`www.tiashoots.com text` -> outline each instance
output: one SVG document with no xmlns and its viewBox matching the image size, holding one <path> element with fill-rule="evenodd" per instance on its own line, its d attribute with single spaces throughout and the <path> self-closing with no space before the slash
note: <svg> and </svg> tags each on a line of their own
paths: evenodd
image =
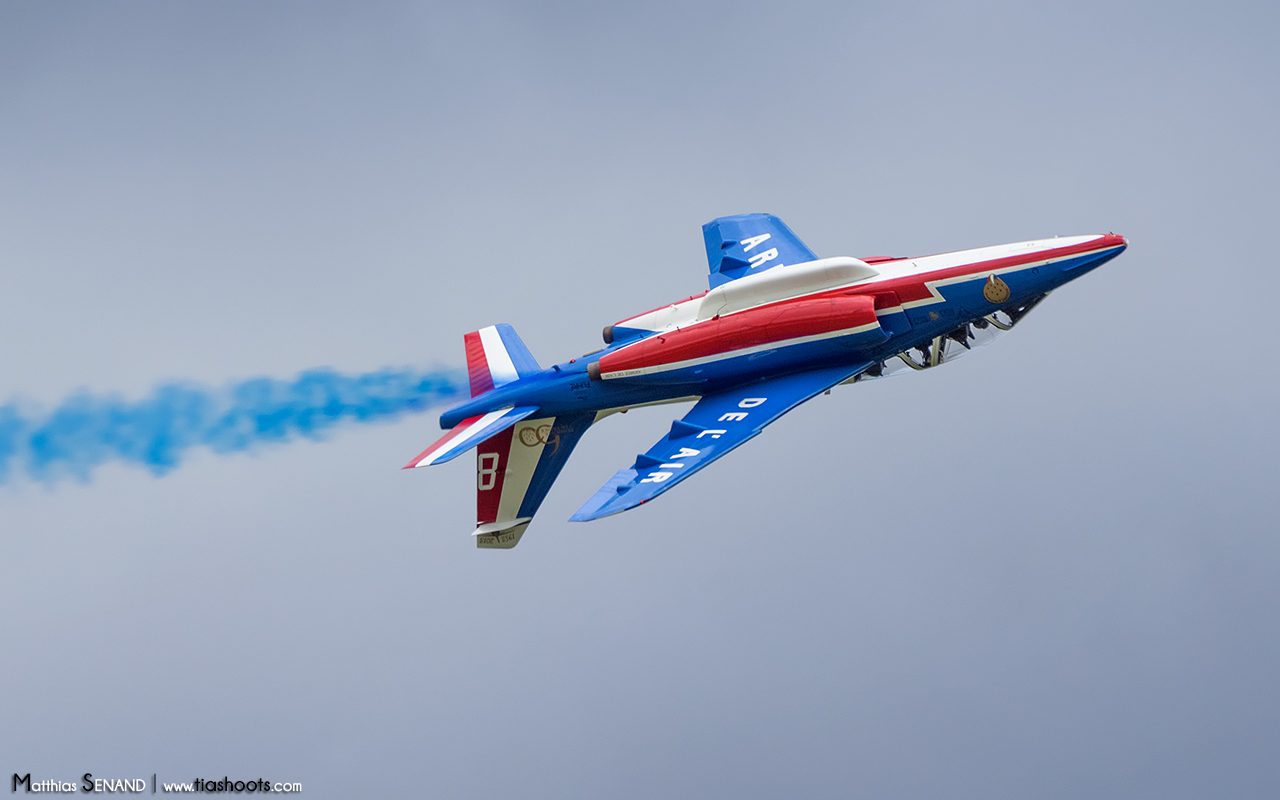
<svg viewBox="0 0 1280 800">
<path fill-rule="evenodd" d="M 17 792 L 21 789 L 28 793 L 74 793 L 78 791 L 86 793 L 138 793 L 162 791 L 168 793 L 254 793 L 258 792 L 297 793 L 302 791 L 302 784 L 298 782 L 277 782 L 261 779 L 247 781 L 231 779 L 225 776 L 220 779 L 199 779 L 184 783 L 159 782 L 154 773 L 149 782 L 146 778 L 96 778 L 90 773 L 85 773 L 79 781 L 65 781 L 54 779 L 33 780 L 30 773 L 23 775 L 13 773 L 11 792 Z"/>
</svg>

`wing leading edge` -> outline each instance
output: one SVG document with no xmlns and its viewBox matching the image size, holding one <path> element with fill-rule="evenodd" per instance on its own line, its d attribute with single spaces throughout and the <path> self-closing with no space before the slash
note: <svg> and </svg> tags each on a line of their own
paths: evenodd
<svg viewBox="0 0 1280 800">
<path fill-rule="evenodd" d="M 674 421 L 668 435 L 636 459 L 632 467 L 618 472 L 571 517 L 571 521 L 587 521 L 629 510 L 656 497 L 757 435 L 769 424 L 801 403 L 865 370 L 872 362 L 814 370 L 760 381 L 703 397 L 682 419 Z"/>
</svg>

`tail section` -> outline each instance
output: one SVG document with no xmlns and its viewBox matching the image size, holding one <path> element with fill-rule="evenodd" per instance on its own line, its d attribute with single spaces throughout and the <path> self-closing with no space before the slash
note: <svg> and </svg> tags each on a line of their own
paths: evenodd
<svg viewBox="0 0 1280 800">
<path fill-rule="evenodd" d="M 509 428 L 483 442 L 477 450 L 477 527 L 474 533 L 478 548 L 509 549 L 517 544 L 582 435 L 595 419 L 595 412 L 534 419 L 522 419 Z"/>
<path fill-rule="evenodd" d="M 541 370 L 536 361 L 510 325 L 500 324 L 466 334 L 464 338 L 471 393 L 473 398 L 518 379 L 536 374 Z M 532 406 L 520 406 L 488 412 L 464 419 L 407 465 L 405 469 L 432 465 L 448 461 L 489 438 L 498 434 L 538 410 Z"/>
<path fill-rule="evenodd" d="M 466 356 L 472 398 L 519 378 L 535 374 L 541 370 L 537 362 L 511 326 L 506 324 L 498 324 L 465 335 Z"/>
<path fill-rule="evenodd" d="M 597 417 L 594 412 L 528 419 L 540 409 L 530 406 L 518 406 L 475 415 L 463 420 L 407 465 L 405 469 L 433 465 L 450 460 L 473 447 L 477 447 L 477 526 L 474 532 L 479 549 L 510 549 L 517 544 L 582 435 Z M 498 324 L 464 335 L 471 396 L 478 397 L 499 387 L 541 371 L 535 359 L 509 324 Z M 483 402 L 473 404 L 478 411 L 486 406 Z"/>
</svg>

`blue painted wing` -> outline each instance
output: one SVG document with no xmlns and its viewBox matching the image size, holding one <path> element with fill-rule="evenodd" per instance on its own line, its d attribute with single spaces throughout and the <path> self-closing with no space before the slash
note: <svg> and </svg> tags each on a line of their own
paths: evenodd
<svg viewBox="0 0 1280 800">
<path fill-rule="evenodd" d="M 587 521 L 628 510 L 652 499 L 760 433 L 764 427 L 804 401 L 854 376 L 870 366 L 871 361 L 857 364 L 809 371 L 756 382 L 718 393 L 704 396 L 684 418 L 673 422 L 670 433 L 637 459 L 631 468 L 620 471 L 571 517 L 571 521 Z"/>
<path fill-rule="evenodd" d="M 704 225 L 703 231 L 710 271 L 709 284 L 712 289 L 727 282 L 776 267 L 815 260 L 817 256 L 778 218 L 769 214 L 755 213 L 718 218 Z"/>
</svg>

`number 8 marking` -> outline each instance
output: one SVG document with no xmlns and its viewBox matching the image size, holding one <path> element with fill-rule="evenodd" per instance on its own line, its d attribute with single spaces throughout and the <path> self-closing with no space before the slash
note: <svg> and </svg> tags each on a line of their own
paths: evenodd
<svg viewBox="0 0 1280 800">
<path fill-rule="evenodd" d="M 481 491 L 491 490 L 496 484 L 496 480 L 499 457 L 498 453 L 480 453 L 477 459 L 477 488 Z"/>
</svg>

